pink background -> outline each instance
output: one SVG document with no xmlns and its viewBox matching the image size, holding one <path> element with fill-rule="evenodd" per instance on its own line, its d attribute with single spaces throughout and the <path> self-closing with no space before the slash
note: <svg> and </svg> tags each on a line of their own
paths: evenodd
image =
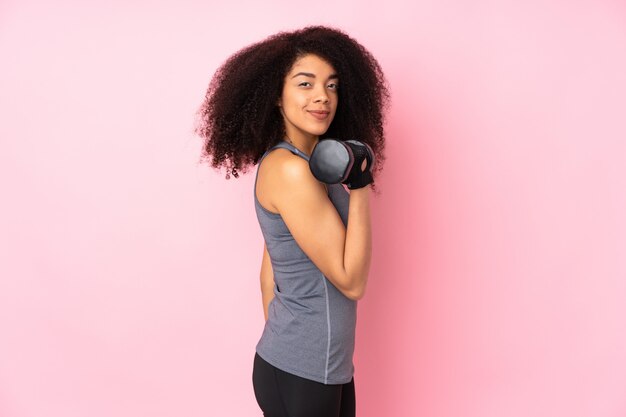
<svg viewBox="0 0 626 417">
<path fill-rule="evenodd" d="M 201 141 L 193 135 L 193 117 L 215 68 L 234 51 L 273 33 L 316 23 L 339 26 L 365 45 L 379 60 L 390 82 L 394 102 L 388 120 L 387 164 L 379 183 L 382 194 L 373 199 L 374 256 L 367 294 L 359 304 L 355 374 L 358 416 L 497 417 L 626 416 L 626 4 L 616 1 L 336 1 L 329 2 L 261 1 L 104 2 L 4 0 L 0 5 L 0 191 L 0 417 L 261 416 L 250 381 L 254 348 L 264 326 L 259 277 L 263 241 L 254 211 L 252 188 L 256 167 L 238 179 L 225 180 L 223 174 L 198 163 Z"/>
</svg>

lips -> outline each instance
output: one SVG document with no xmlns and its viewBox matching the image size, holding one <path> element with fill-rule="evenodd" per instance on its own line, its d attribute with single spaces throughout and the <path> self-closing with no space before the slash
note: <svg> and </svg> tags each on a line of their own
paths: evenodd
<svg viewBox="0 0 626 417">
<path fill-rule="evenodd" d="M 327 118 L 330 112 L 329 111 L 319 110 L 313 110 L 308 112 L 314 117 L 319 120 L 323 120 Z"/>
</svg>

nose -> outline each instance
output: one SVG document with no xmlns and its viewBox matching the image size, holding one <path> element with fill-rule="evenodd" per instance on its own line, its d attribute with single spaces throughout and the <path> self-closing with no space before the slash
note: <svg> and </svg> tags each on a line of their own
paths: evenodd
<svg viewBox="0 0 626 417">
<path fill-rule="evenodd" d="M 327 103 L 329 102 L 329 98 L 325 90 L 321 90 L 323 91 L 317 96 L 317 98 L 313 101 L 317 103 L 319 102 L 323 103 Z"/>
</svg>

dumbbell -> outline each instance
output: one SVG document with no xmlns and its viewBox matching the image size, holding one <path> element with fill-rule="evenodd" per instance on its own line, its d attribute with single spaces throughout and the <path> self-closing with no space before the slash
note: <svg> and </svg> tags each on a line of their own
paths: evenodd
<svg viewBox="0 0 626 417">
<path fill-rule="evenodd" d="M 372 182 L 371 168 L 375 160 L 374 153 L 370 146 L 365 143 L 354 140 L 350 140 L 342 141 L 328 138 L 319 141 L 313 150 L 309 160 L 309 165 L 312 173 L 316 179 L 327 184 L 333 184 L 342 183 L 346 184 L 349 189 L 356 189 L 364 187 Z M 363 172 L 361 166 L 364 159 L 367 159 L 367 166 Z"/>
</svg>

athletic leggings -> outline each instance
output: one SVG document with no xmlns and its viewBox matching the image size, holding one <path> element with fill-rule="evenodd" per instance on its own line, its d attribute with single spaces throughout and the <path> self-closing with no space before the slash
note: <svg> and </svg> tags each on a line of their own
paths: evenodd
<svg viewBox="0 0 626 417">
<path fill-rule="evenodd" d="M 345 384 L 327 385 L 291 374 L 275 367 L 255 353 L 252 379 L 256 399 L 263 412 L 264 417 L 355 417 L 355 390 L 354 379 Z"/>
</svg>

